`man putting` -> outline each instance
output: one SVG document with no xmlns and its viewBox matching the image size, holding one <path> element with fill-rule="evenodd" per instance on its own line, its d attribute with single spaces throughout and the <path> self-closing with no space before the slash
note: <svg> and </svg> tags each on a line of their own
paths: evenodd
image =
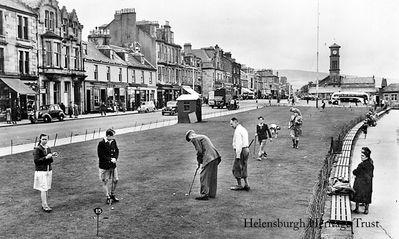
<svg viewBox="0 0 399 239">
<path fill-rule="evenodd" d="M 220 155 L 208 137 L 204 135 L 195 134 L 194 130 L 189 130 L 185 135 L 187 142 L 192 142 L 197 152 L 197 156 L 198 168 L 202 163 L 202 168 L 200 174 L 200 196 L 195 198 L 197 200 L 207 200 L 210 198 L 215 198 L 217 189 L 217 174 L 218 166 L 221 160 L 221 156 Z"/>
<path fill-rule="evenodd" d="M 99 161 L 99 177 L 103 184 L 103 188 L 106 196 L 106 203 L 110 204 L 113 202 L 117 202 L 120 200 L 115 197 L 115 191 L 118 180 L 118 173 L 117 169 L 116 164 L 119 154 L 119 150 L 114 136 L 116 132 L 112 129 L 108 129 L 106 132 L 106 137 L 100 141 L 98 145 L 97 150 Z"/>
<path fill-rule="evenodd" d="M 231 188 L 231 190 L 244 190 L 249 191 L 250 189 L 247 179 L 247 164 L 249 156 L 248 131 L 238 122 L 237 118 L 233 117 L 230 121 L 230 125 L 235 129 L 234 133 L 233 142 L 233 147 L 235 154 L 235 158 L 232 172 L 237 181 L 237 185 Z M 245 185 L 243 188 L 241 183 L 241 179 L 245 180 L 244 181 Z"/>
</svg>

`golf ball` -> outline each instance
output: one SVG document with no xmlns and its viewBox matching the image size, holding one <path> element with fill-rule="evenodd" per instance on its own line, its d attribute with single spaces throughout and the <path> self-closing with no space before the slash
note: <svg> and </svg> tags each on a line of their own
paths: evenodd
<svg viewBox="0 0 399 239">
<path fill-rule="evenodd" d="M 173 193 L 173 195 L 174 197 L 176 193 Z"/>
<path fill-rule="evenodd" d="M 188 196 L 187 192 L 185 195 L 186 196 Z"/>
<path fill-rule="evenodd" d="M 114 210 L 114 207 L 111 207 L 111 210 Z"/>
</svg>

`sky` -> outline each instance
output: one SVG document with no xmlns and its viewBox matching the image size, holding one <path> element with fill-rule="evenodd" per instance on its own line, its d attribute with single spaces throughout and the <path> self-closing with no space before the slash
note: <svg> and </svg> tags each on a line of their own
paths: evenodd
<svg viewBox="0 0 399 239">
<path fill-rule="evenodd" d="M 231 52 L 233 57 L 240 63 L 258 69 L 290 69 L 310 71 L 317 71 L 317 43 L 319 43 L 319 72 L 329 72 L 329 57 L 330 51 L 328 47 L 335 43 L 341 46 L 340 52 L 341 60 L 341 73 L 347 75 L 384 77 L 399 82 L 399 2 L 395 0 L 318 0 L 251 0 L 244 1 L 232 0 L 81 0 L 58 0 L 60 8 L 65 5 L 68 11 L 76 10 L 80 23 L 84 25 L 83 36 L 85 41 L 90 30 L 112 21 L 115 11 L 125 8 L 135 8 L 137 20 L 158 21 L 161 26 L 168 20 L 174 35 L 175 43 L 183 47 L 184 43 L 191 43 L 194 49 L 218 45 L 226 52 Z M 319 41 L 317 37 L 317 26 L 319 26 Z"/>
</svg>

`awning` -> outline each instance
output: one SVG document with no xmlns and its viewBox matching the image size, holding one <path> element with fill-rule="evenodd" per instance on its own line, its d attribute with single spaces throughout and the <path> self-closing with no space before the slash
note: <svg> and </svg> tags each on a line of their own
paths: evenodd
<svg viewBox="0 0 399 239">
<path fill-rule="evenodd" d="M 187 86 L 183 85 L 182 88 L 188 93 L 192 95 L 198 96 L 200 95 L 189 86 Z"/>
<path fill-rule="evenodd" d="M 23 83 L 20 79 L 10 78 L 4 78 L 0 79 L 2 81 L 12 89 L 20 94 L 25 95 L 34 95 L 36 94 L 33 90 Z"/>
</svg>

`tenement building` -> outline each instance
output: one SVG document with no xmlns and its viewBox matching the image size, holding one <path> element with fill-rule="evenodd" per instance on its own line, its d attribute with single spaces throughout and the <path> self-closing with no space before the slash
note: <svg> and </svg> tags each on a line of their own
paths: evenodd
<svg viewBox="0 0 399 239">
<path fill-rule="evenodd" d="M 0 121 L 5 121 L 8 113 L 9 118 L 12 110 L 17 110 L 18 118 L 27 118 L 27 111 L 34 108 L 36 96 L 36 85 L 38 78 L 38 68 L 37 53 L 38 49 L 37 40 L 37 22 L 38 16 L 36 12 L 24 4 L 13 0 L 2 0 L 0 3 Z"/>
</svg>

